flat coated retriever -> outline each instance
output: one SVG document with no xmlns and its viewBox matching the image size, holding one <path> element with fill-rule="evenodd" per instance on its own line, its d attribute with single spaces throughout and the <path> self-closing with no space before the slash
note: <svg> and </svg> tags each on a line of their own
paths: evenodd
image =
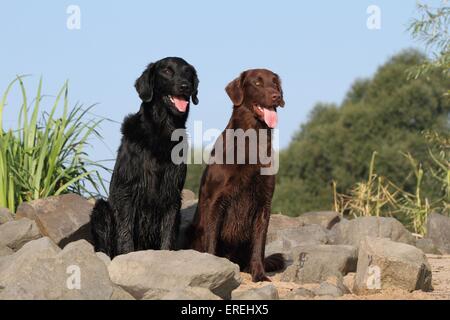
<svg viewBox="0 0 450 320">
<path fill-rule="evenodd" d="M 284 268 L 285 261 L 280 253 L 265 258 L 265 243 L 271 211 L 271 202 L 275 187 L 275 175 L 261 175 L 261 168 L 271 166 L 273 163 L 263 163 L 260 158 L 253 163 L 249 161 L 255 152 L 264 151 L 266 155 L 272 155 L 272 128 L 276 127 L 278 118 L 276 108 L 284 105 L 283 95 L 280 78 L 270 70 L 258 69 L 244 72 L 227 86 L 226 90 L 234 105 L 233 112 L 226 129 L 216 143 L 211 155 L 217 161 L 208 165 L 203 174 L 201 182 L 198 207 L 190 233 L 192 249 L 227 258 L 240 266 L 242 271 L 251 273 L 254 282 L 271 280 L 264 274 Z M 226 138 L 228 129 L 236 131 L 242 128 L 243 132 L 265 130 L 267 135 L 265 141 L 258 135 L 257 150 L 249 150 L 249 140 L 245 140 L 245 145 L 239 149 L 235 137 L 231 142 Z M 232 152 L 233 165 L 226 160 Z M 237 162 L 239 156 L 244 156 L 244 163 Z M 220 156 L 217 151 L 220 146 L 222 151 Z"/>
<path fill-rule="evenodd" d="M 190 98 L 194 104 L 198 104 L 198 80 L 196 70 L 183 59 L 170 57 L 151 64 L 136 81 L 135 87 L 142 101 L 140 109 L 136 114 L 127 115 L 121 129 L 123 135 L 111 181 L 108 201 L 100 199 L 96 203 L 91 216 L 91 230 L 96 251 L 101 251 L 112 257 L 134 251 L 153 249 L 170 250 L 174 248 L 179 222 L 179 214 L 181 203 L 181 193 L 186 177 L 186 163 L 176 164 L 171 157 L 173 147 L 181 141 L 172 141 L 172 133 L 177 129 L 184 130 L 189 111 Z"/>
</svg>

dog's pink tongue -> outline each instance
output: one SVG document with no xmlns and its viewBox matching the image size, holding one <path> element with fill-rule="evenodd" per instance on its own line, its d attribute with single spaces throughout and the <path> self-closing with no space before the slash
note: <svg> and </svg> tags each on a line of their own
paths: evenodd
<svg viewBox="0 0 450 320">
<path fill-rule="evenodd" d="M 182 98 L 173 97 L 173 100 L 176 107 L 180 112 L 185 112 L 187 108 L 188 104 L 188 101 L 187 101 Z"/>
<path fill-rule="evenodd" d="M 263 108 L 264 112 L 264 119 L 265 123 L 270 127 L 268 128 L 275 128 L 277 125 L 278 120 L 277 113 L 275 110 L 275 108 L 269 109 Z"/>
</svg>

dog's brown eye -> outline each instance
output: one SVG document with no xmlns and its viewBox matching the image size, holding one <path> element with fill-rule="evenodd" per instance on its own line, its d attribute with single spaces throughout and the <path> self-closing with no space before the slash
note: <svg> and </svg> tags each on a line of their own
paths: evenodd
<svg viewBox="0 0 450 320">
<path fill-rule="evenodd" d="M 256 80 L 255 85 L 259 87 L 260 86 L 263 84 L 259 81 L 257 81 Z"/>
<path fill-rule="evenodd" d="M 167 75 L 172 75 L 172 70 L 168 68 L 166 70 L 165 68 L 163 72 Z"/>
</svg>

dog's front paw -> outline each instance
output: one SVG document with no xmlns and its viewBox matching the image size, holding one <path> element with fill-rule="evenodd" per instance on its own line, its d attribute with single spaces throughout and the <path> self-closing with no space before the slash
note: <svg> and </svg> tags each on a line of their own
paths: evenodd
<svg viewBox="0 0 450 320">
<path fill-rule="evenodd" d="M 273 282 L 263 273 L 259 273 L 257 274 L 253 274 L 252 277 L 252 281 L 255 282 Z"/>
</svg>

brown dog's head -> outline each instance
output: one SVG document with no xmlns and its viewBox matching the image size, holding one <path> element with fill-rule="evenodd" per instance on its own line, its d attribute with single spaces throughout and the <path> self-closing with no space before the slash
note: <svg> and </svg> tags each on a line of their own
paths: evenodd
<svg viewBox="0 0 450 320">
<path fill-rule="evenodd" d="M 275 128 L 277 124 L 277 117 L 276 108 L 279 106 L 284 107 L 285 103 L 283 99 L 283 92 L 281 86 L 281 81 L 278 75 L 269 70 L 263 69 L 254 69 L 243 72 L 239 77 L 227 85 L 226 91 L 235 106 L 240 108 L 240 106 L 249 108 L 254 114 L 256 118 L 265 123 L 270 128 Z"/>
</svg>

